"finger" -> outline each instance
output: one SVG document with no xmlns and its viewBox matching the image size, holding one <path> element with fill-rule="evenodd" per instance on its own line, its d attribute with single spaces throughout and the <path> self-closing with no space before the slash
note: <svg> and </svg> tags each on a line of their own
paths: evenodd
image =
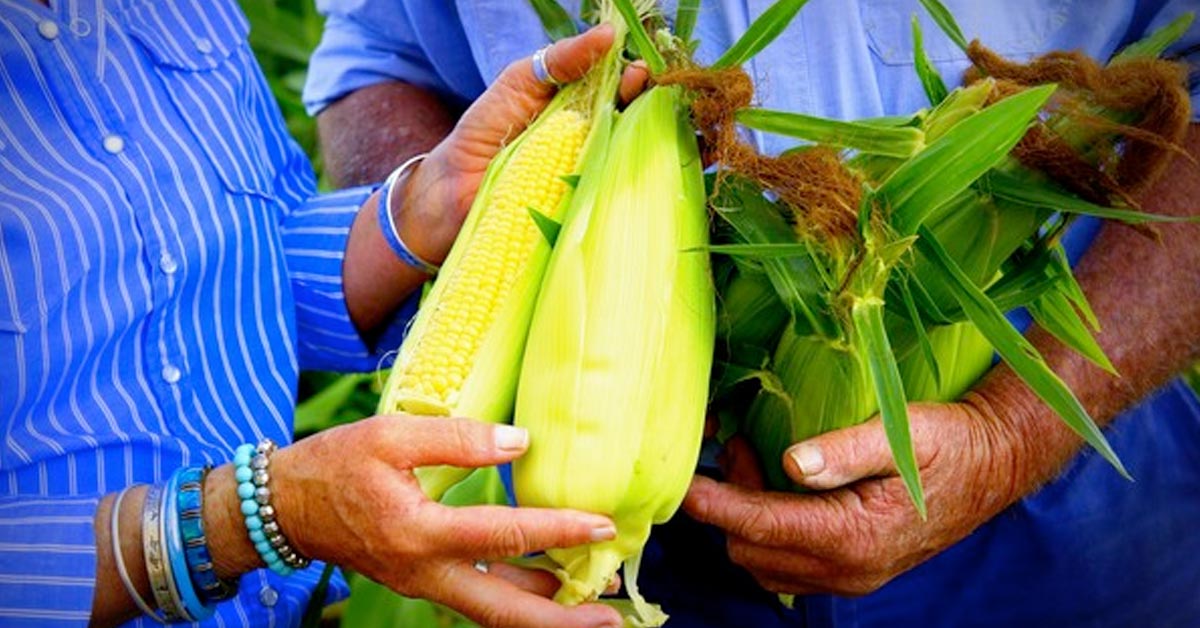
<svg viewBox="0 0 1200 628">
<path fill-rule="evenodd" d="M 435 465 L 449 465 L 461 467 L 477 467 L 493 465 L 513 460 L 525 452 L 529 444 L 528 430 L 508 425 L 499 425 L 461 418 L 441 418 L 394 415 L 380 418 L 387 421 L 387 429 L 383 430 L 380 450 L 389 462 L 404 469 Z"/>
<path fill-rule="evenodd" d="M 820 510 L 827 502 L 812 497 L 773 492 L 755 491 L 731 484 L 718 482 L 702 476 L 695 476 L 683 503 L 684 510 L 698 521 L 719 527 L 731 535 L 743 538 L 752 543 L 769 546 L 781 546 L 796 547 L 810 542 L 819 547 L 826 547 L 832 539 L 842 538 L 843 514 L 840 510 Z"/>
<path fill-rule="evenodd" d="M 727 480 L 736 485 L 753 490 L 763 490 L 765 486 L 765 481 L 760 463 L 751 445 L 743 437 L 735 436 L 726 443 L 722 459 L 724 469 Z"/>
<path fill-rule="evenodd" d="M 797 483 L 810 489 L 825 490 L 841 487 L 865 478 L 896 474 L 892 455 L 881 420 L 877 416 L 869 421 L 860 425 L 829 432 L 794 445 L 785 451 L 782 462 L 786 473 Z"/>
<path fill-rule="evenodd" d="M 614 34 L 611 24 L 602 24 L 580 34 L 556 42 L 545 51 L 544 61 L 550 76 L 561 83 L 567 83 L 581 78 L 604 54 L 612 44 Z M 534 72 L 532 54 L 508 66 L 497 78 L 496 83 L 524 94 L 536 94 L 547 99 L 555 93 L 556 86 L 538 80 Z M 537 114 L 535 110 L 528 112 L 530 116 Z"/>
<path fill-rule="evenodd" d="M 552 573 L 539 569 L 524 568 L 498 561 L 489 564 L 487 573 L 505 580 L 522 590 L 547 598 L 552 597 L 561 585 L 560 581 Z"/>
<path fill-rule="evenodd" d="M 630 64 L 624 71 L 622 75 L 619 87 L 619 96 L 621 104 L 628 104 L 644 90 L 649 80 L 650 76 L 649 70 L 646 64 L 643 60 L 637 60 Z"/>
<path fill-rule="evenodd" d="M 421 513 L 420 529 L 436 531 L 436 536 L 427 540 L 433 546 L 430 551 L 467 558 L 501 559 L 552 548 L 569 547 L 595 542 L 610 540 L 616 536 L 616 528 L 611 520 L 603 516 L 579 511 L 498 506 L 447 507 L 434 505 Z"/>
<path fill-rule="evenodd" d="M 450 568 L 433 598 L 461 612 L 482 626 L 497 627 L 518 625 L 533 628 L 584 627 L 621 627 L 621 616 L 617 611 L 601 604 L 585 604 L 573 607 L 567 607 L 524 590 L 506 580 L 481 573 L 469 565 L 461 564 Z"/>
</svg>

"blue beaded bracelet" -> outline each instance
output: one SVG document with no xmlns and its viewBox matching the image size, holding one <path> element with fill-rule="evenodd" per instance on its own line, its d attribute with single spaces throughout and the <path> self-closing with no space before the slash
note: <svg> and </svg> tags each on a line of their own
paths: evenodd
<svg viewBox="0 0 1200 628">
<path fill-rule="evenodd" d="M 431 275 L 435 274 L 439 271 L 439 266 L 423 259 L 414 253 L 410 249 L 400 236 L 390 209 L 392 204 L 391 197 L 396 183 L 407 171 L 425 158 L 427 154 L 419 154 L 410 158 L 393 171 L 386 179 L 381 187 L 377 206 L 379 226 L 385 240 L 395 255 L 409 266 Z"/>
<path fill-rule="evenodd" d="M 271 493 L 269 487 L 269 457 L 277 448 L 271 439 L 263 439 L 257 446 L 248 444 L 240 445 L 234 454 L 235 476 L 240 507 L 250 539 L 260 557 L 271 570 L 281 575 L 290 575 L 294 570 L 306 568 L 312 561 L 295 552 L 291 547 L 275 519 L 275 511 L 270 502 Z"/>
<path fill-rule="evenodd" d="M 181 470 L 174 473 L 169 480 L 164 498 L 162 521 L 163 525 L 163 543 L 169 567 L 168 571 L 173 585 L 173 592 L 178 595 L 185 619 L 190 622 L 202 621 L 212 616 L 214 610 L 214 606 L 203 604 L 189 574 L 180 522 L 177 497 L 180 490 Z"/>
<path fill-rule="evenodd" d="M 176 495 L 176 509 L 183 538 L 185 557 L 190 578 L 198 590 L 202 602 L 206 605 L 229 599 L 235 595 L 237 590 L 237 580 L 229 581 L 218 578 L 214 569 L 204 529 L 203 516 L 203 496 L 205 479 L 211 467 L 190 467 L 180 470 L 179 489 Z"/>
</svg>

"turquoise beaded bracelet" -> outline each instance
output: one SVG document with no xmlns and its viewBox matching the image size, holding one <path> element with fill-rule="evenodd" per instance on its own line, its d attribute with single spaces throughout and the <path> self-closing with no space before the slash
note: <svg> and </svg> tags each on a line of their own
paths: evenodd
<svg viewBox="0 0 1200 628">
<path fill-rule="evenodd" d="M 307 568 L 311 561 L 293 550 L 279 526 L 271 502 L 269 466 L 269 457 L 277 448 L 274 442 L 264 438 L 257 446 L 248 444 L 239 446 L 234 457 L 237 492 L 249 537 L 260 557 L 272 571 L 285 576 L 290 575 L 294 570 Z"/>
</svg>

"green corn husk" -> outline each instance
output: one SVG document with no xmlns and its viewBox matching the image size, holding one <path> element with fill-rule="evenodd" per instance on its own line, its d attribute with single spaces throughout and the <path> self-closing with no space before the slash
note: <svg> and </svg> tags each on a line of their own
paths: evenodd
<svg viewBox="0 0 1200 628">
<path fill-rule="evenodd" d="M 522 367 L 514 423 L 529 430 L 532 442 L 528 453 L 514 463 L 514 490 L 522 506 L 568 507 L 606 514 L 616 522 L 617 539 L 573 548 L 546 550 L 563 585 L 554 599 L 570 605 L 597 598 L 624 563 L 624 582 L 642 625 L 660 625 L 666 616 L 643 600 L 636 589 L 637 565 L 652 524 L 666 522 L 683 500 L 698 454 L 703 428 L 715 334 L 715 297 L 707 255 L 700 251 L 707 243 L 708 227 L 698 149 L 675 88 L 656 87 L 640 96 L 616 123 L 606 159 L 589 160 L 556 244 L 537 304 Z"/>
</svg>

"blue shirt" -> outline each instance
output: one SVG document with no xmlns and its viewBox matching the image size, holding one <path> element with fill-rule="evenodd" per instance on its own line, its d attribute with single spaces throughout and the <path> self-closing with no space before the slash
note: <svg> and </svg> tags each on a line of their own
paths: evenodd
<svg viewBox="0 0 1200 628">
<path fill-rule="evenodd" d="M 960 543 L 867 596 L 856 599 L 811 595 L 790 612 L 728 561 L 720 534 L 680 516 L 655 533 L 643 559 L 641 585 L 646 598 L 663 603 L 674 627 L 772 626 L 1200 626 L 1200 536 L 1194 532 L 1200 509 L 1200 404 L 1182 384 L 1174 381 L 1111 423 L 1106 434 L 1137 482 L 1126 482 L 1092 451 L 1081 452 L 1059 479 L 1008 509 Z M 305 97 L 312 113 L 352 90 L 381 81 L 402 80 L 428 88 L 462 104 L 476 97 L 505 66 L 549 41 L 528 2 L 499 0 L 317 0 L 328 20 L 323 42 L 313 58 Z M 928 105 L 912 66 L 910 15 L 920 15 L 927 52 L 949 84 L 954 84 L 969 62 L 932 23 L 915 0 L 811 0 L 784 34 L 748 65 L 762 106 L 844 119 L 907 113 Z M 1100 60 L 1187 10 L 1200 11 L 1197 0 L 944 0 L 966 33 L 1012 59 L 1025 59 L 1052 49 L 1080 49 Z M 713 61 L 772 2 L 768 0 L 702 2 L 695 37 L 700 40 L 699 61 Z M 1094 223 L 1074 232 L 1069 247 L 1078 256 L 1095 231 Z M 758 134 L 759 147 L 772 153 L 789 146 L 790 139 Z M 1175 50 L 1195 53 L 1200 27 L 1194 24 Z M 666 16 L 674 16 L 674 2 L 663 2 Z M 562 2 L 576 16 L 579 2 Z"/>
<path fill-rule="evenodd" d="M 342 293 L 341 264 L 349 226 L 369 190 L 357 189 L 316 197 L 314 171 L 290 136 L 246 41 L 248 25 L 234 0 L 59 0 L 50 8 L 30 0 L 0 0 L 0 385 L 0 626 L 83 624 L 90 615 L 95 573 L 94 511 L 101 496 L 131 484 L 162 482 L 180 465 L 224 464 L 238 445 L 265 437 L 290 442 L 299 368 L 374 370 L 380 358 L 364 345 L 349 318 Z M 211 625 L 296 625 L 320 571 L 318 566 L 284 580 L 262 570 L 243 577 L 240 597 L 224 605 Z"/>
</svg>

